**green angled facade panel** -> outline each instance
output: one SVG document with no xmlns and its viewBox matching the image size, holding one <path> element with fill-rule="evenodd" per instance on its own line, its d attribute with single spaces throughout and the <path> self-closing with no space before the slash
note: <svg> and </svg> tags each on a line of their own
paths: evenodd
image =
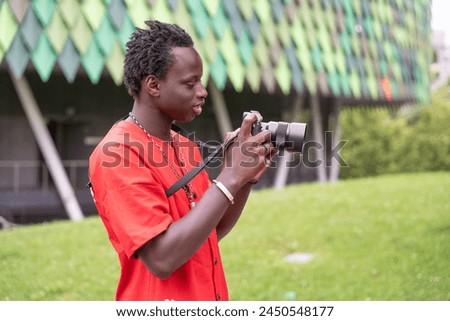
<svg viewBox="0 0 450 321">
<path fill-rule="evenodd" d="M 81 58 L 81 62 L 83 66 L 86 73 L 93 84 L 97 84 L 100 78 L 103 69 L 104 61 L 104 57 L 102 54 L 101 50 L 98 46 L 96 42 L 92 39 L 85 54 Z"/>
<path fill-rule="evenodd" d="M 259 66 L 254 58 L 252 58 L 246 68 L 246 78 L 245 78 L 248 83 L 250 87 L 252 92 L 255 93 L 259 92 L 261 84 L 260 78 L 260 74 L 261 70 Z"/>
<path fill-rule="evenodd" d="M 112 22 L 113 23 L 116 30 L 122 29 L 121 28 L 123 23 L 126 15 L 126 7 L 122 0 L 112 0 L 108 5 L 107 10 Z"/>
<path fill-rule="evenodd" d="M 120 85 L 123 81 L 124 72 L 123 69 L 119 67 L 122 66 L 124 62 L 124 55 L 121 48 L 120 44 L 116 41 L 115 41 L 112 47 L 111 53 L 108 57 L 106 61 L 106 65 L 109 72 L 113 80 L 116 85 Z"/>
<path fill-rule="evenodd" d="M 88 1 L 84 1 L 81 5 L 81 9 L 84 16 L 88 22 L 92 30 L 96 30 L 99 27 L 105 12 L 105 7 L 102 1 L 103 0 L 90 0 Z"/>
<path fill-rule="evenodd" d="M 108 16 L 109 15 L 104 15 L 102 21 L 94 34 L 94 38 L 105 56 L 109 56 L 113 45 L 117 37 L 117 34 L 115 29 Z"/>
<path fill-rule="evenodd" d="M 20 23 L 19 31 L 22 35 L 22 37 L 30 51 L 33 51 L 42 33 L 42 29 L 41 25 L 33 11 L 29 10 L 25 16 L 21 24 Z"/>
<path fill-rule="evenodd" d="M 31 55 L 32 61 L 39 75 L 44 82 L 48 80 L 52 71 L 57 58 L 57 56 L 53 48 L 44 33 L 42 33 L 34 50 Z"/>
<path fill-rule="evenodd" d="M 57 6 L 56 0 L 35 0 L 31 2 L 32 6 L 33 9 L 43 26 L 47 26 L 50 22 L 55 11 Z"/>
<path fill-rule="evenodd" d="M 274 73 L 275 78 L 280 88 L 285 95 L 289 94 L 292 83 L 291 68 L 290 70 L 289 65 L 286 57 L 284 53 L 283 53 L 280 58 L 278 64 L 275 68 Z"/>
<path fill-rule="evenodd" d="M 93 84 L 97 83 L 102 75 L 109 75 L 117 86 L 123 83 L 123 59 L 130 34 L 138 27 L 145 27 L 145 20 L 154 19 L 178 24 L 190 33 L 205 64 L 205 84 L 212 79 L 221 90 L 229 84 L 238 92 L 244 90 L 246 83 L 253 92 L 264 90 L 286 94 L 304 91 L 358 100 L 428 101 L 430 97 L 430 81 L 429 66 L 431 59 L 431 0 L 404 1 L 350 0 L 295 1 L 289 0 L 36 0 L 24 2 L 23 6 L 13 6 L 11 1 L 0 1 L 0 63 L 5 62 L 18 78 L 30 67 L 34 68 L 43 82 L 48 80 L 57 64 L 68 82 L 72 83 L 78 75 L 85 73 Z M 383 84 L 391 86 L 389 96 L 384 93 Z"/>
<path fill-rule="evenodd" d="M 19 28 L 19 24 L 15 17 L 11 8 L 7 1 L 4 1 L 0 6 L 0 46 L 4 52 L 8 51 L 9 47 L 13 44 L 14 38 L 20 36 L 16 34 Z"/>
<path fill-rule="evenodd" d="M 71 37 L 80 54 L 83 55 L 87 50 L 92 37 L 92 30 L 90 29 L 88 24 L 84 17 L 85 16 L 80 15 L 71 29 Z"/>
<path fill-rule="evenodd" d="M 21 37 L 15 37 L 13 43 L 10 48 L 6 56 L 6 60 L 8 63 L 13 73 L 17 76 L 22 75 L 28 63 L 29 59 L 29 53 L 27 50 L 25 43 Z"/>
<path fill-rule="evenodd" d="M 66 24 L 69 29 L 71 29 L 75 23 L 77 19 L 81 14 L 81 10 L 79 2 L 76 0 L 63 0 L 58 3 L 58 9 Z"/>
<path fill-rule="evenodd" d="M 53 47 L 59 55 L 63 49 L 65 43 L 68 35 L 68 31 L 61 16 L 57 10 L 54 15 L 52 20 L 48 26 L 46 30 L 49 39 Z"/>
<path fill-rule="evenodd" d="M 169 23 L 173 23 L 175 22 L 174 18 L 173 13 L 170 6 L 167 2 L 168 1 L 157 1 L 152 7 L 151 15 L 149 15 L 149 17 L 153 17 L 165 22 Z M 151 3 L 151 1 L 148 2 Z"/>
<path fill-rule="evenodd" d="M 226 64 L 226 63 L 220 51 L 218 49 L 215 59 L 211 62 L 210 67 L 210 74 L 213 80 L 217 86 L 219 90 L 223 90 L 225 88 L 227 79 Z"/>
<path fill-rule="evenodd" d="M 73 83 L 76 77 L 79 67 L 81 59 L 77 50 L 75 46 L 70 38 L 68 38 L 65 44 L 61 53 L 58 58 L 58 63 L 65 77 L 69 83 Z"/>
<path fill-rule="evenodd" d="M 261 74 L 262 78 L 262 84 L 267 91 L 267 92 L 271 94 L 275 93 L 276 88 L 276 84 L 274 76 L 274 71 L 271 65 L 269 65 L 264 67 Z"/>
</svg>

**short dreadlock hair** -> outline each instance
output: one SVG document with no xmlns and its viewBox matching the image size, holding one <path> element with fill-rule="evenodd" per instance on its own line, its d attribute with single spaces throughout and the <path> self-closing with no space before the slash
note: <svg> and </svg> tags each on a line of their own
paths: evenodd
<svg viewBox="0 0 450 321">
<path fill-rule="evenodd" d="M 193 41 L 188 33 L 177 25 L 165 23 L 154 20 L 144 22 L 149 27 L 146 29 L 137 28 L 130 38 L 126 45 L 127 49 L 125 57 L 124 70 L 124 83 L 130 95 L 134 97 L 141 91 L 141 79 L 148 75 L 153 75 L 159 78 L 163 78 L 174 59 L 171 49 L 174 47 L 188 47 L 193 46 Z"/>
</svg>

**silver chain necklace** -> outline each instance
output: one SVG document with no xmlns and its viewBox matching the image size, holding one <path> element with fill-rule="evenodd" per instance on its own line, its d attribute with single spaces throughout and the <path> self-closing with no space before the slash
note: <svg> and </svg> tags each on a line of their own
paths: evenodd
<svg viewBox="0 0 450 321">
<path fill-rule="evenodd" d="M 180 175 L 176 169 L 170 161 L 167 155 L 161 146 L 155 141 L 153 137 L 140 123 L 134 115 L 134 114 L 130 112 L 129 115 L 135 124 L 142 129 L 144 133 L 148 136 L 151 141 L 160 151 L 162 155 L 167 162 L 172 171 L 177 178 L 177 179 L 181 179 Z M 196 196 L 193 190 L 192 185 L 193 184 L 189 183 L 182 187 L 188 199 L 191 210 L 196 204 L 195 201 Z M 178 157 L 180 165 L 179 167 L 182 173 L 187 173 L 186 160 L 185 162 L 184 156 L 181 149 L 178 144 L 176 149 L 179 153 L 179 157 Z M 171 136 L 171 141 L 175 143 L 176 141 Z"/>
</svg>

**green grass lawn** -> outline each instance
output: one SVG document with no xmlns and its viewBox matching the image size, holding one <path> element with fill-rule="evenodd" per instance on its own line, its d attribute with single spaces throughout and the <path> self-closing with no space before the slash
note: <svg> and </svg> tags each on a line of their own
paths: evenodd
<svg viewBox="0 0 450 321">
<path fill-rule="evenodd" d="M 220 243 L 232 300 L 416 300 L 450 300 L 450 172 L 407 174 L 341 181 L 334 184 L 302 184 L 288 187 L 280 191 L 269 189 L 254 192 L 237 227 Z M 0 300 L 113 300 L 119 270 L 118 263 L 99 218 L 95 217 L 76 223 L 66 221 L 26 227 L 0 232 Z M 313 254 L 313 259 L 307 263 L 286 263 L 284 257 L 297 252 Z"/>
</svg>

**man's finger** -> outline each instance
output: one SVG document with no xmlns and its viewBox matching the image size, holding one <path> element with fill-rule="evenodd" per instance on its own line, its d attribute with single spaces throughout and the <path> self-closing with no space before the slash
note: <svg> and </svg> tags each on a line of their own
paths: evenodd
<svg viewBox="0 0 450 321">
<path fill-rule="evenodd" d="M 238 134 L 240 130 L 240 128 L 238 128 L 232 132 L 228 132 L 225 136 L 224 141 L 226 141 L 232 137 L 236 137 Z"/>
<path fill-rule="evenodd" d="M 257 118 L 255 114 L 250 113 L 246 115 L 246 116 L 243 120 L 239 134 L 240 137 L 247 137 L 251 135 L 252 128 L 252 124 L 257 120 Z"/>
<path fill-rule="evenodd" d="M 255 136 L 255 141 L 259 143 L 260 144 L 267 143 L 271 141 L 271 135 L 269 130 L 262 130 L 261 132 L 256 135 Z"/>
</svg>

